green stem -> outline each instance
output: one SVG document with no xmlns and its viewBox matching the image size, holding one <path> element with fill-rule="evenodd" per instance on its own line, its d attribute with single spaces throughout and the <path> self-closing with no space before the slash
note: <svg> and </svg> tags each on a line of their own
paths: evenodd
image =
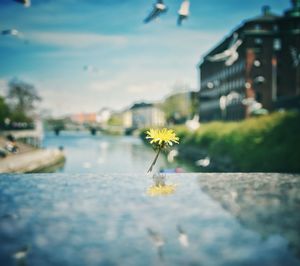
<svg viewBox="0 0 300 266">
<path fill-rule="evenodd" d="M 161 151 L 161 147 L 159 147 L 158 151 L 149 169 L 147 172 L 147 173 L 151 172 L 154 166 L 155 165 Z"/>
</svg>

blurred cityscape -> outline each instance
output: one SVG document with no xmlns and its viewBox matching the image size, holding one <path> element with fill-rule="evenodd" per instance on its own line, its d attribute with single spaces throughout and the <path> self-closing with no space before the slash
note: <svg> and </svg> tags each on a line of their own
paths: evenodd
<svg viewBox="0 0 300 266">
<path fill-rule="evenodd" d="M 79 105 L 76 112 L 69 112 L 53 115 L 53 110 L 39 107 L 41 102 L 47 102 L 47 98 L 42 98 L 38 86 L 22 79 L 14 78 L 5 84 L 1 83 L 3 93 L 0 97 L 0 126 L 1 130 L 0 141 L 1 146 L 0 151 L 3 157 L 17 151 L 14 145 L 22 152 L 27 149 L 13 143 L 18 140 L 38 148 L 43 146 L 43 140 L 46 132 L 53 132 L 58 136 L 65 131 L 87 131 L 92 135 L 103 133 L 114 135 L 128 135 L 139 136 L 144 129 L 160 127 L 176 127 L 181 126 L 192 132 L 199 130 L 205 123 L 215 121 L 239 121 L 252 117 L 263 116 L 278 111 L 299 110 L 300 104 L 300 0 L 292 0 L 290 7 L 284 10 L 282 14 L 273 13 L 270 6 L 262 6 L 262 13 L 252 18 L 245 17 L 243 21 L 236 21 L 236 26 L 228 29 L 223 39 L 219 37 L 218 43 L 210 43 L 210 47 L 204 53 L 199 63 L 195 57 L 194 61 L 197 66 L 197 79 L 194 83 L 198 83 L 200 87 L 194 87 L 181 82 L 177 83 L 174 76 L 174 85 L 165 96 L 158 100 L 142 100 L 134 101 L 126 107 L 116 108 L 103 104 L 93 111 L 81 112 Z M 197 161 L 199 166 L 206 167 L 212 162 L 210 156 L 200 153 Z M 16 29 L 10 28 L 2 30 L 2 39 L 6 35 L 22 37 Z M 82 70 L 91 74 L 99 72 L 98 68 L 87 64 Z M 150 17 L 146 18 L 145 23 L 155 23 L 154 18 L 160 14 L 159 7 Z M 189 12 L 179 14 L 178 26 L 182 28 L 182 20 L 188 17 Z M 57 96 L 63 105 L 69 100 L 58 92 Z M 116 90 L 114 97 L 122 99 Z M 63 155 L 57 152 L 60 162 Z M 84 100 L 84 91 L 81 91 L 83 104 Z M 62 144 L 59 151 L 63 152 L 64 145 Z M 24 1 L 30 9 L 30 3 Z"/>
</svg>

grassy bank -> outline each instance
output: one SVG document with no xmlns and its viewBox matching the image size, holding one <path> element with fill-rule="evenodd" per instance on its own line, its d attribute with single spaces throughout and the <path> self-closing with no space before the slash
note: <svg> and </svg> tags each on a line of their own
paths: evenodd
<svg viewBox="0 0 300 266">
<path fill-rule="evenodd" d="M 286 112 L 284 113 L 274 113 L 270 115 L 245 120 L 241 122 L 216 122 L 204 124 L 195 132 L 190 132 L 184 127 L 176 127 L 175 130 L 181 139 L 179 147 L 181 157 L 191 160 L 196 160 L 204 156 L 209 156 L 211 160 L 219 170 L 256 172 L 254 171 L 273 172 L 300 172 L 300 115 L 296 112 Z"/>
</svg>

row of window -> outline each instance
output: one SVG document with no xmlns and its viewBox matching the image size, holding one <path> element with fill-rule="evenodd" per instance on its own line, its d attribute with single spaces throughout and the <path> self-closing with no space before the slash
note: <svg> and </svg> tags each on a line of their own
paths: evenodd
<svg viewBox="0 0 300 266">
<path fill-rule="evenodd" d="M 219 109 L 220 107 L 220 100 L 218 99 L 213 99 L 215 100 L 205 101 L 201 101 L 200 104 L 200 112 L 203 111 L 214 109 Z"/>
<path fill-rule="evenodd" d="M 233 80 L 223 83 L 220 87 L 220 82 L 217 87 L 216 85 L 214 90 L 209 90 L 201 92 L 201 95 L 207 97 L 215 97 L 221 94 L 223 94 L 229 92 L 233 90 L 243 90 L 245 87 L 245 82 L 246 82 L 245 78 L 241 78 Z"/>
<path fill-rule="evenodd" d="M 241 60 L 241 61 L 229 67 L 224 68 L 223 70 L 217 73 L 210 77 L 205 79 L 201 82 L 201 86 L 202 88 L 207 87 L 211 89 L 218 85 L 218 82 L 220 82 L 220 80 L 224 79 L 241 72 L 243 71 L 245 67 L 245 63 L 244 60 Z"/>
<path fill-rule="evenodd" d="M 240 104 L 241 104 L 244 98 L 245 98 L 245 94 L 244 93 L 240 93 L 233 91 L 227 95 L 223 95 L 216 99 L 210 100 L 204 100 L 200 101 L 200 111 L 205 111 L 215 109 L 219 109 L 224 110 L 229 106 Z"/>
</svg>

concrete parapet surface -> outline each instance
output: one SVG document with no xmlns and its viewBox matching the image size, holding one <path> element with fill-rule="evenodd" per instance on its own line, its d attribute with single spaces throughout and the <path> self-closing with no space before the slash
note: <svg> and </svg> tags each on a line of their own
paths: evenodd
<svg viewBox="0 0 300 266">
<path fill-rule="evenodd" d="M 141 174 L 55 174 L 0 174 L 0 265 L 49 265 L 53 266 L 112 265 L 214 265 L 218 266 L 263 265 L 300 265 L 299 208 L 300 175 L 257 173 L 216 173 L 166 174 L 165 185 L 175 187 L 174 193 L 161 193 L 149 195 L 146 191 L 154 185 L 151 177 Z"/>
</svg>

